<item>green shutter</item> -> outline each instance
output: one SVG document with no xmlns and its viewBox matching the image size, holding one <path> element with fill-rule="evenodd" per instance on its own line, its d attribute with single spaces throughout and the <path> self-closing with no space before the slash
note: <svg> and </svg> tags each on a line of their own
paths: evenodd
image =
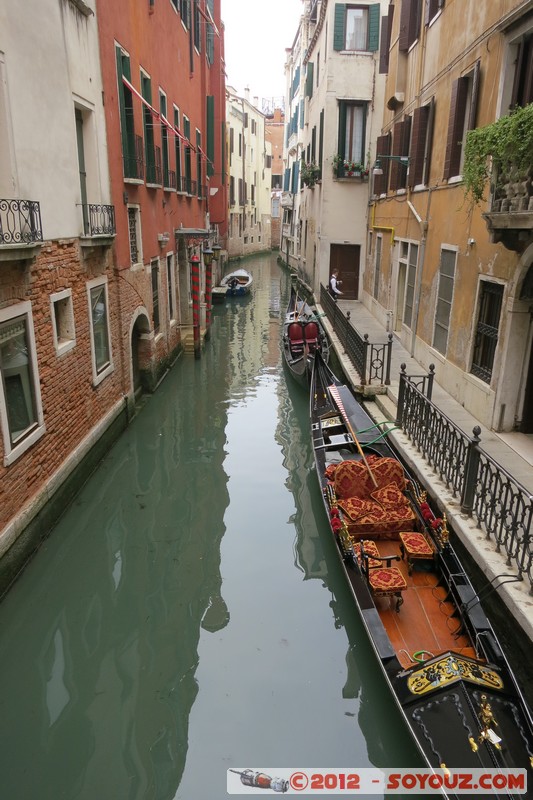
<svg viewBox="0 0 533 800">
<path fill-rule="evenodd" d="M 342 3 L 336 3 L 335 6 L 334 33 L 334 49 L 337 51 L 341 51 L 345 49 L 345 11 L 346 5 Z"/>
<path fill-rule="evenodd" d="M 346 131 L 346 103 L 341 101 L 339 104 L 339 136 L 338 153 L 343 159 L 345 155 Z"/>
<path fill-rule="evenodd" d="M 290 169 L 286 168 L 284 172 L 284 176 L 283 189 L 285 191 L 289 191 L 290 187 Z"/>
<path fill-rule="evenodd" d="M 304 111 L 304 102 L 302 99 L 300 102 L 300 111 L 299 115 L 300 119 L 300 129 L 303 129 L 305 120 L 304 119 L 305 114 Z"/>
<path fill-rule="evenodd" d="M 380 3 L 369 5 L 369 18 L 368 22 L 369 30 L 369 51 L 377 51 L 379 48 L 379 38 L 380 16 Z"/>
<path fill-rule="evenodd" d="M 307 62 L 306 83 L 306 87 L 305 96 L 311 98 L 313 94 L 313 80 L 314 66 L 313 62 Z"/>
<path fill-rule="evenodd" d="M 221 153 L 222 175 L 222 185 L 226 184 L 225 183 L 226 177 L 226 131 L 225 124 L 223 121 L 221 124 Z"/>
<path fill-rule="evenodd" d="M 318 164 L 321 170 L 322 169 L 323 157 L 323 147 L 324 125 L 324 109 L 322 109 L 320 113 L 319 130 L 319 136 L 318 159 Z"/>
<path fill-rule="evenodd" d="M 207 129 L 206 134 L 206 153 L 209 160 L 207 163 L 207 175 L 211 177 L 214 173 L 215 145 L 214 118 L 214 96 L 207 96 L 206 100 L 207 102 L 206 113 L 207 117 L 206 122 Z"/>
</svg>

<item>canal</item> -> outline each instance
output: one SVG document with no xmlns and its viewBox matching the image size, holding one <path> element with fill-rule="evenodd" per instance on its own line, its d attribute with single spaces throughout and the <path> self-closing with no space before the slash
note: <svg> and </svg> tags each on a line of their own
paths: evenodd
<svg viewBox="0 0 533 800">
<path fill-rule="evenodd" d="M 226 797 L 226 771 L 230 768 L 322 767 L 413 766 L 420 763 L 375 662 L 342 575 L 328 530 L 312 466 L 307 394 L 284 373 L 280 350 L 281 323 L 289 291 L 289 278 L 270 253 L 244 262 L 255 278 L 251 296 L 215 307 L 212 335 L 200 359 L 181 357 L 101 464 L 0 606 L 1 800 L 221 800 Z"/>
</svg>

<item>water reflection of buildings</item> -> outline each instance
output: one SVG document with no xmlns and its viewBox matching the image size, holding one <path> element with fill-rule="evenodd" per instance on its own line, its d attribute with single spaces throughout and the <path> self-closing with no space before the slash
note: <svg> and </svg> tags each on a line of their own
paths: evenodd
<svg viewBox="0 0 533 800">
<path fill-rule="evenodd" d="M 280 408 L 277 437 L 283 452 L 283 464 L 287 471 L 286 486 L 294 497 L 295 513 L 291 518 L 296 530 L 294 549 L 296 567 L 301 570 L 306 580 L 319 578 L 329 595 L 329 602 L 335 627 L 344 629 L 347 635 L 346 678 L 342 691 L 342 699 L 358 701 L 357 722 L 366 739 L 369 762 L 377 767 L 412 766 L 422 763 L 406 732 L 402 718 L 397 710 L 373 652 L 338 560 L 337 547 L 331 536 L 315 471 L 310 433 L 309 398 L 304 389 L 296 383 L 289 373 L 285 372 L 286 381 L 280 384 L 279 396 Z M 345 711 L 349 716 L 353 711 Z"/>
<path fill-rule="evenodd" d="M 226 341 L 214 335 L 203 359 L 179 362 L 61 520 L 45 548 L 1 608 L 0 678 L 3 689 L 1 702 L 4 736 L 0 759 L 4 797 L 56 797 L 59 784 L 65 796 L 93 800 L 105 793 L 106 797 L 173 797 L 181 779 L 187 754 L 189 717 L 198 689 L 195 676 L 201 630 L 218 631 L 228 623 L 229 613 L 221 594 L 220 547 L 224 531 L 223 517 L 229 501 L 224 467 L 227 390 L 218 376 L 225 371 Z M 11 602 L 17 600 L 17 614 L 10 614 Z"/>
</svg>

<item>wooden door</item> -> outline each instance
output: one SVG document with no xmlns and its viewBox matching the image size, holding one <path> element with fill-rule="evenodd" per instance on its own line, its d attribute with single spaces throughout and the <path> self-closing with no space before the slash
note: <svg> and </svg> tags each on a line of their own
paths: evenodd
<svg viewBox="0 0 533 800">
<path fill-rule="evenodd" d="M 529 365 L 526 382 L 524 401 L 522 411 L 522 417 L 520 425 L 520 430 L 522 433 L 529 434 L 533 433 L 533 341 L 530 347 Z"/>
<path fill-rule="evenodd" d="M 339 269 L 339 278 L 342 282 L 340 288 L 343 293 L 343 299 L 358 299 L 360 270 L 360 245 L 332 244 L 330 250 L 330 275 L 335 268 Z"/>
</svg>

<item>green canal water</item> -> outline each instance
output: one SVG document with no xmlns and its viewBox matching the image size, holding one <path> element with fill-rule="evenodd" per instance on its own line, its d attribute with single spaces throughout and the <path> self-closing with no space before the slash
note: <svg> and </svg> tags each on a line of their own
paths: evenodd
<svg viewBox="0 0 533 800">
<path fill-rule="evenodd" d="M 212 335 L 199 360 L 182 356 L 103 462 L 0 606 L 0 800 L 221 800 L 226 797 L 226 772 L 229 768 L 378 767 L 414 766 L 420 763 L 377 667 L 338 564 L 312 467 L 307 394 L 284 373 L 280 350 L 281 322 L 289 291 L 288 277 L 271 254 L 244 262 L 255 278 L 251 297 L 230 300 L 215 309 Z"/>
</svg>

